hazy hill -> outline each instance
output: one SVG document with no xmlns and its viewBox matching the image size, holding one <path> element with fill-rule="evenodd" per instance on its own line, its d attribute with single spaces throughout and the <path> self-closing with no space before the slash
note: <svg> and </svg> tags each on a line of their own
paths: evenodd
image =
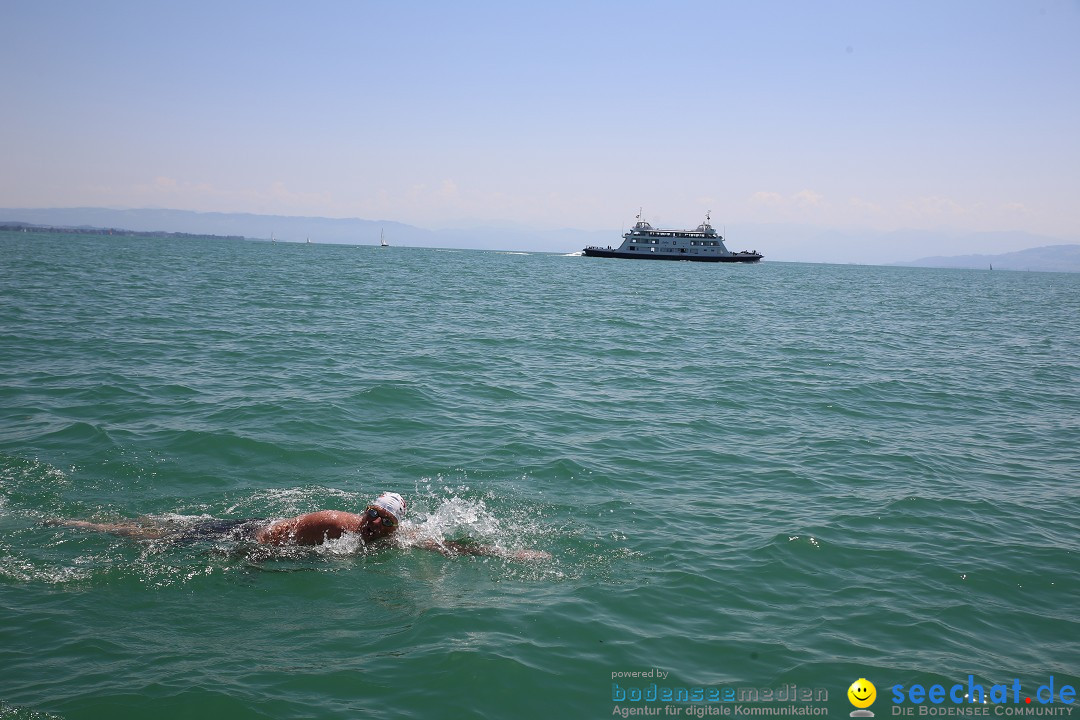
<svg viewBox="0 0 1080 720">
<path fill-rule="evenodd" d="M 980 254 L 953 256 L 943 256 L 929 257 L 914 261 L 894 264 L 903 266 L 922 267 L 987 269 L 1033 271 L 1056 272 L 1080 272 L 1080 244 L 1070 244 L 1038 247 L 1014 252 L 992 255 Z"/>
<path fill-rule="evenodd" d="M 549 230 L 524 227 L 482 227 L 433 231 L 393 221 L 225 213 L 204 213 L 188 211 L 156 209 L 118 210 L 99 208 L 58 208 L 54 209 L 0 209 L 0 223 L 22 222 L 46 226 L 113 228 L 147 232 L 159 231 L 211 235 L 237 235 L 253 239 L 274 239 L 287 242 L 304 242 L 309 238 L 315 243 L 350 244 L 377 244 L 381 230 L 392 246 L 406 246 L 568 252 L 579 250 L 588 244 L 607 245 L 618 241 L 618 232 L 598 232 L 569 229 Z"/>
<path fill-rule="evenodd" d="M 767 259 L 809 262 L 875 264 L 914 264 L 923 262 L 917 258 L 951 255 L 1002 254 L 1033 248 L 1068 243 L 1069 239 L 1016 231 L 978 232 L 964 232 L 941 230 L 905 229 L 890 231 L 824 229 L 797 225 L 750 225 L 740 229 L 729 228 L 729 247 L 737 249 L 745 245 L 763 250 Z M 746 238 L 740 245 L 739 238 Z"/>
<path fill-rule="evenodd" d="M 304 242 L 308 237 L 314 242 L 344 244 L 378 244 L 381 229 L 392 245 L 439 246 L 438 238 L 431 231 L 391 221 L 262 215 L 230 213 L 202 213 L 189 211 L 148 209 L 130 210 L 115 210 L 99 208 L 60 208 L 56 209 L 0 209 L 0 221 L 17 221 L 62 227 L 109 227 L 140 231 L 162 231 L 212 235 L 237 235 L 249 238 L 270 240 L 271 236 L 283 241 Z"/>
</svg>

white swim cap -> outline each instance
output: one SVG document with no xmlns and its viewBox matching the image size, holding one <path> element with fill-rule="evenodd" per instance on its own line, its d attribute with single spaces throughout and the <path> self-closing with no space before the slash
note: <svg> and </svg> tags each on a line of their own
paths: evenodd
<svg viewBox="0 0 1080 720">
<path fill-rule="evenodd" d="M 394 517 L 398 523 L 404 518 L 406 510 L 406 503 L 400 494 L 392 492 L 384 492 L 370 504 L 370 505 L 385 511 Z"/>
</svg>

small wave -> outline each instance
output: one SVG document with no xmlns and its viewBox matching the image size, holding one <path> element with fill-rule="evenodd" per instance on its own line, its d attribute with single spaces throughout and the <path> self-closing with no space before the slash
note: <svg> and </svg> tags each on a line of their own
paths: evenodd
<svg viewBox="0 0 1080 720">
<path fill-rule="evenodd" d="M 424 514 L 408 528 L 406 544 L 413 545 L 426 540 L 440 541 L 465 535 L 480 539 L 500 540 L 509 538 L 501 523 L 487 508 L 483 500 L 469 500 L 458 497 L 452 497 L 444 501 L 432 510 Z"/>
<path fill-rule="evenodd" d="M 400 382 L 381 382 L 355 392 L 349 401 L 353 403 L 362 403 L 367 407 L 383 407 L 409 409 L 422 406 L 432 401 L 432 393 L 418 383 Z"/>
<path fill-rule="evenodd" d="M 62 716 L 12 705 L 0 700 L 0 720 L 63 720 Z"/>
<path fill-rule="evenodd" d="M 0 566 L 0 578 L 4 578 L 21 583 L 65 584 L 86 580 L 91 574 L 90 569 L 59 565 L 53 566 L 43 564 L 27 558 L 7 556 Z"/>
<path fill-rule="evenodd" d="M 0 453 L 0 515 L 13 513 L 17 514 L 29 512 L 31 516 L 43 513 L 57 513 L 63 504 L 62 493 L 70 486 L 70 477 L 68 473 L 54 466 L 36 459 L 31 460 Z"/>
<path fill-rule="evenodd" d="M 224 513 L 231 516 L 279 518 L 293 516 L 323 508 L 338 509 L 357 512 L 363 509 L 370 497 L 362 493 L 317 485 L 310 485 L 301 487 L 285 488 L 273 488 L 260 490 L 247 497 L 234 501 L 225 508 Z"/>
<path fill-rule="evenodd" d="M 102 425 L 81 421 L 75 421 L 43 433 L 37 438 L 39 442 L 52 442 L 60 444 L 85 445 L 89 446 L 119 448 L 119 446 L 108 432 Z"/>
</svg>

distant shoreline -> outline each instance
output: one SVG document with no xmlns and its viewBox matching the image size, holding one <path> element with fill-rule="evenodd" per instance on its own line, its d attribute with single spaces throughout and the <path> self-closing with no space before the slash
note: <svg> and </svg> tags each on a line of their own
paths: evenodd
<svg viewBox="0 0 1080 720">
<path fill-rule="evenodd" d="M 45 232 L 62 234 L 131 237 L 135 236 L 167 238 L 206 238 L 236 240 L 246 240 L 246 236 L 234 235 L 219 235 L 181 232 L 153 231 L 139 231 L 116 228 L 56 226 L 50 225 L 42 225 L 19 222 L 0 222 L 0 231 L 23 232 Z"/>
</svg>

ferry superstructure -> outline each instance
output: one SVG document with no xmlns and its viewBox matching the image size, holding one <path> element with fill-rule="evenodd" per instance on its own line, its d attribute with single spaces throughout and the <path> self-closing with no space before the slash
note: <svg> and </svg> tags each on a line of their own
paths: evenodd
<svg viewBox="0 0 1080 720">
<path fill-rule="evenodd" d="M 656 260 L 674 260 L 708 262 L 734 262 L 751 263 L 760 261 L 763 256 L 755 251 L 732 252 L 727 249 L 722 238 L 710 224 L 710 214 L 706 215 L 705 221 L 693 230 L 659 229 L 642 220 L 639 212 L 634 228 L 623 234 L 623 243 L 618 249 L 591 246 L 583 249 L 583 255 L 593 257 Z"/>
</svg>

